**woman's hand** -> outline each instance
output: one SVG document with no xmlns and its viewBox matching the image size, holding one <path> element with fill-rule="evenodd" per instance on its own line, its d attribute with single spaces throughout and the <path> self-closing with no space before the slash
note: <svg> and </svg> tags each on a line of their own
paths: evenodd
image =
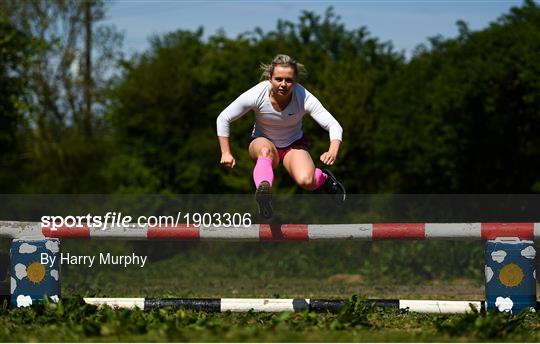
<svg viewBox="0 0 540 344">
<path fill-rule="evenodd" d="M 235 164 L 235 159 L 231 153 L 229 152 L 224 152 L 223 154 L 222 152 L 220 163 L 222 166 L 230 168 L 234 168 Z"/>
<path fill-rule="evenodd" d="M 219 143 L 221 151 L 221 155 L 220 164 L 225 167 L 232 168 L 234 168 L 235 164 L 235 159 L 232 154 L 231 151 L 229 143 L 229 138 L 227 137 L 218 136 Z"/>
<path fill-rule="evenodd" d="M 336 160 L 337 156 L 337 152 L 328 151 L 328 152 L 323 153 L 320 157 L 321 162 L 322 162 L 325 164 L 330 166 L 333 165 Z"/>
<path fill-rule="evenodd" d="M 333 140 L 330 142 L 330 146 L 327 152 L 323 153 L 320 157 L 321 162 L 322 162 L 327 165 L 333 165 L 336 161 L 339 150 L 341 144 L 341 140 Z"/>
</svg>

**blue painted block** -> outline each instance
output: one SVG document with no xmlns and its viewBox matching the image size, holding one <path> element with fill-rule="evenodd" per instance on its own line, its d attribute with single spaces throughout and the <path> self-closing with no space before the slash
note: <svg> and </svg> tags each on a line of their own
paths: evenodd
<svg viewBox="0 0 540 344">
<path fill-rule="evenodd" d="M 17 239 L 12 241 L 11 250 L 11 305 L 18 307 L 24 307 L 29 306 L 36 302 L 43 301 L 46 295 L 53 300 L 57 300 L 60 296 L 59 270 L 60 256 L 59 240 L 55 239 L 42 239 L 38 240 L 26 239 Z"/>
<path fill-rule="evenodd" d="M 504 311 L 517 314 L 524 310 L 534 310 L 536 306 L 536 263 L 535 265 L 536 252 L 533 241 L 521 240 L 514 238 L 498 238 L 486 242 L 485 254 L 486 294 L 487 310 Z"/>
</svg>

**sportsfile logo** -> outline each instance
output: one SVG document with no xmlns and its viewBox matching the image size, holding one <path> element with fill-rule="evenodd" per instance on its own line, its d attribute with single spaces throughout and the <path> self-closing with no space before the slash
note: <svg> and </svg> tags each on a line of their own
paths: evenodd
<svg viewBox="0 0 540 344">
<path fill-rule="evenodd" d="M 99 228 L 105 231 L 109 226 L 127 227 L 131 227 L 132 217 L 130 216 L 123 216 L 122 213 L 111 212 L 107 212 L 104 216 L 87 214 L 83 216 L 80 215 L 76 216 L 68 215 L 70 216 L 41 216 L 41 228 L 49 228 L 54 231 L 60 228 L 81 228 L 86 227 Z"/>
</svg>

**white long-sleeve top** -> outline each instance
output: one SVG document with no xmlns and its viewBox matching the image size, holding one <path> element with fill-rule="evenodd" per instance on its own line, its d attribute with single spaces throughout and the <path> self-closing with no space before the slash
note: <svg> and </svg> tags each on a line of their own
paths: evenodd
<svg viewBox="0 0 540 344">
<path fill-rule="evenodd" d="M 320 101 L 302 86 L 296 82 L 293 88 L 293 94 L 290 102 L 282 112 L 276 111 L 272 105 L 269 97 L 271 88 L 270 81 L 263 81 L 246 91 L 221 112 L 217 119 L 217 136 L 229 137 L 231 122 L 236 120 L 252 109 L 255 113 L 255 123 L 251 137 L 264 137 L 269 139 L 279 148 L 288 146 L 303 136 L 302 125 L 302 118 L 307 113 L 323 128 L 329 132 L 330 140 L 342 140 L 342 128 L 335 118 L 324 108 Z"/>
</svg>

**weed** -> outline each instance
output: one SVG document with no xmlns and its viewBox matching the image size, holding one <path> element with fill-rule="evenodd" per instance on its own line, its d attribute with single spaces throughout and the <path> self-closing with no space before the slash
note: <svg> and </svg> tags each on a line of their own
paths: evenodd
<svg viewBox="0 0 540 344">
<path fill-rule="evenodd" d="M 528 315 L 526 312 L 516 315 L 504 312 L 498 313 L 493 312 L 487 313 L 481 313 L 473 309 L 471 312 L 460 316 L 456 316 L 445 319 L 441 317 L 439 321 L 434 323 L 438 330 L 451 336 L 462 336 L 467 335 L 476 337 L 480 339 L 494 339 L 496 338 L 503 339 L 514 333 L 524 329 L 523 324 Z"/>
</svg>

